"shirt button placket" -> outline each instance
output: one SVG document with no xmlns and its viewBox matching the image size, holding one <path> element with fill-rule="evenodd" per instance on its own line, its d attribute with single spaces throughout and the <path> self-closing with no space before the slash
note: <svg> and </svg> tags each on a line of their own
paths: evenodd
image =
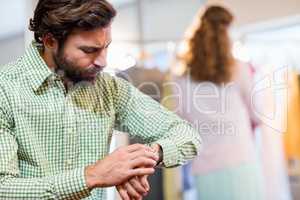
<svg viewBox="0 0 300 200">
<path fill-rule="evenodd" d="M 66 130 L 65 133 L 65 153 L 65 168 L 66 170 L 70 170 L 74 164 L 73 161 L 76 158 L 74 157 L 76 150 L 76 146 L 74 143 L 76 139 L 75 128 L 72 126 L 75 126 L 73 108 L 72 110 L 71 100 L 70 96 L 67 95 L 65 99 L 66 102 L 65 107 L 65 125 Z"/>
</svg>

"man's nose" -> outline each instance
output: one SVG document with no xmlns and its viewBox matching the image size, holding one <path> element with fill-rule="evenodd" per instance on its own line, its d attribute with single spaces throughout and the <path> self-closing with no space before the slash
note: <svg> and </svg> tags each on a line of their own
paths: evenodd
<svg viewBox="0 0 300 200">
<path fill-rule="evenodd" d="M 107 64 L 106 56 L 102 54 L 101 54 L 95 58 L 94 63 L 95 66 L 105 67 Z"/>
</svg>

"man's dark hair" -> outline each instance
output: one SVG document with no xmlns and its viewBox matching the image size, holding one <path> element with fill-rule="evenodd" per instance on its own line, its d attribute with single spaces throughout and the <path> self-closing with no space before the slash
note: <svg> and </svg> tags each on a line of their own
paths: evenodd
<svg viewBox="0 0 300 200">
<path fill-rule="evenodd" d="M 86 31 L 91 30 L 98 28 L 104 28 L 108 26 L 116 15 L 116 11 L 111 4 L 104 0 L 39 0 L 39 1 L 35 10 L 33 19 L 30 19 L 29 29 L 34 32 L 34 37 L 37 43 L 42 44 L 42 37 L 49 33 L 53 35 L 54 38 L 58 40 L 59 44 L 63 44 L 69 34 L 75 29 L 86 30 Z"/>
</svg>

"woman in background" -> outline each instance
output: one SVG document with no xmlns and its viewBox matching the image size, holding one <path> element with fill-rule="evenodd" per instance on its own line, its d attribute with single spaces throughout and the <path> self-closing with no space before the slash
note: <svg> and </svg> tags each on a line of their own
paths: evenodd
<svg viewBox="0 0 300 200">
<path fill-rule="evenodd" d="M 264 195 L 261 171 L 256 154 L 256 150 L 254 142 L 254 126 L 260 123 L 255 116 L 251 106 L 251 93 L 252 75 L 249 66 L 234 59 L 231 50 L 231 42 L 228 34 L 228 30 L 233 20 L 232 14 L 224 8 L 219 6 L 210 6 L 205 11 L 201 18 L 200 22 L 194 27 L 194 31 L 188 42 L 188 50 L 181 59 L 186 68 L 185 75 L 178 77 L 173 77 L 174 81 L 172 89 L 173 94 L 177 94 L 180 98 L 176 100 L 175 107 L 177 113 L 182 117 L 194 124 L 203 138 L 203 147 L 199 155 L 192 163 L 192 172 L 195 176 L 198 199 L 203 200 L 264 200 Z"/>
</svg>

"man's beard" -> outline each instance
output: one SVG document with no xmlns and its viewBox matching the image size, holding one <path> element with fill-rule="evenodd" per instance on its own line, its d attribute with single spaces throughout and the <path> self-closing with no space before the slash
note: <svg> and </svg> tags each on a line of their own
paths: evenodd
<svg viewBox="0 0 300 200">
<path fill-rule="evenodd" d="M 83 81 L 90 82 L 94 82 L 96 78 L 96 76 L 100 73 L 103 68 L 103 67 L 90 66 L 85 69 L 82 69 L 73 62 L 67 59 L 61 51 L 57 51 L 59 52 L 53 55 L 53 59 L 56 65 L 56 73 L 62 77 L 67 79 L 74 83 L 82 82 Z"/>
</svg>

